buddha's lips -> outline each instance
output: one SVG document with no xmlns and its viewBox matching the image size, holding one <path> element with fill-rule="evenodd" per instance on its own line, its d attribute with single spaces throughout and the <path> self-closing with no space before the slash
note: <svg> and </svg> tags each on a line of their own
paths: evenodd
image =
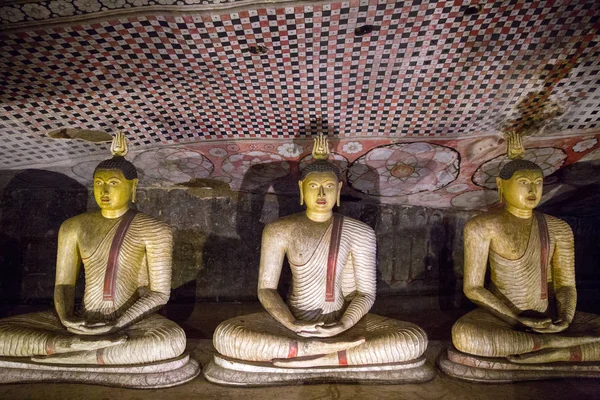
<svg viewBox="0 0 600 400">
<path fill-rule="evenodd" d="M 327 203 L 327 201 L 325 200 L 317 200 L 316 203 L 320 205 L 326 205 Z"/>
<path fill-rule="evenodd" d="M 106 203 L 110 202 L 110 198 L 108 197 L 102 197 L 101 200 L 103 202 L 108 202 Z"/>
</svg>

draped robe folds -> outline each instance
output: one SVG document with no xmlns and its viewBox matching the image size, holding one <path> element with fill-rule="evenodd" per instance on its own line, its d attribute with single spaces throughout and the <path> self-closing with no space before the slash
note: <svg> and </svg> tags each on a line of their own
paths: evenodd
<svg viewBox="0 0 600 400">
<path fill-rule="evenodd" d="M 525 310 L 529 310 L 545 314 L 549 305 L 547 293 L 548 281 L 552 282 L 552 275 L 547 263 L 542 267 L 541 250 L 541 239 L 546 232 L 541 232 L 537 219 L 544 218 L 541 214 L 536 214 L 536 219 L 532 221 L 528 244 L 524 253 L 521 257 L 515 260 L 508 259 L 493 251 L 489 253 L 490 271 L 490 291 L 504 302 L 514 312 L 518 314 Z M 548 250 L 554 250 L 554 243 L 548 243 L 553 247 Z"/>
<path fill-rule="evenodd" d="M 556 319 L 555 299 L 553 295 L 555 288 L 575 285 L 574 270 L 563 267 L 573 262 L 557 262 L 553 257 L 564 260 L 572 256 L 572 234 L 568 225 L 559 219 L 540 213 L 535 213 L 526 250 L 520 258 L 513 260 L 508 259 L 490 250 L 489 260 L 490 270 L 490 281 L 489 290 L 517 315 L 527 312 L 533 312 Z M 564 336 L 600 336 L 600 317 L 592 314 L 577 312 L 567 331 L 555 334 L 540 334 L 517 329 L 484 309 L 479 308 L 461 317 L 454 325 L 452 331 L 453 345 L 462 352 L 485 357 L 505 357 L 511 355 L 524 354 L 541 349 L 543 339 L 553 335 Z M 573 361 L 593 361 L 600 360 L 600 343 L 592 343 L 579 346 L 574 350 Z M 537 222 L 537 218 L 545 218 L 549 242 L 546 250 L 550 260 L 544 268 L 542 259 L 544 254 L 542 240 L 545 233 Z M 563 243 L 571 243 L 568 250 Z"/>
<path fill-rule="evenodd" d="M 86 282 L 83 301 L 83 318 L 89 322 L 112 321 L 118 319 L 132 307 L 144 307 L 143 294 L 150 290 L 169 294 L 171 278 L 170 263 L 172 239 L 169 227 L 163 223 L 142 213 L 137 213 L 124 237 L 119 251 L 113 298 L 109 300 L 104 300 L 104 284 L 110 247 L 121 219 L 116 219 L 114 224 L 89 257 L 83 259 Z M 185 333 L 178 325 L 157 314 L 149 314 L 118 332 L 127 333 L 127 339 L 125 343 L 97 350 L 97 360 L 99 364 L 140 364 L 173 358 L 182 354 L 185 348 Z M 0 356 L 22 357 L 54 354 L 52 343 L 58 338 L 78 336 L 67 331 L 54 311 L 48 311 L 11 317 L 0 320 Z"/>
<path fill-rule="evenodd" d="M 326 340 L 353 340 L 364 336 L 366 343 L 347 349 L 344 362 L 353 365 L 378 364 L 412 360 L 422 355 L 427 345 L 427 337 L 424 331 L 416 325 L 366 313 L 371 305 L 369 301 L 351 303 L 357 291 L 375 296 L 376 284 L 376 244 L 374 232 L 366 224 L 344 217 L 340 234 L 334 278 L 334 301 L 327 300 L 327 266 L 332 234 L 332 225 L 328 228 L 308 261 L 301 265 L 290 264 L 292 272 L 292 289 L 287 303 L 294 317 L 299 320 L 331 323 L 339 320 L 342 315 L 351 319 L 354 326 L 341 334 Z M 263 312 L 230 319 L 217 326 L 213 340 L 215 347 L 220 354 L 233 358 L 250 361 L 269 361 L 279 358 L 292 358 L 296 356 L 298 343 L 313 340 L 322 340 L 301 337 L 285 327 L 267 313 Z"/>
</svg>

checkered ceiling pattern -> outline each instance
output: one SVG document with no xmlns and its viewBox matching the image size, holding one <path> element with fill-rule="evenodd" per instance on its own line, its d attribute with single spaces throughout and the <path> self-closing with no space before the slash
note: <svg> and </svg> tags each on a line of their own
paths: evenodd
<svg viewBox="0 0 600 400">
<path fill-rule="evenodd" d="M 210 139 L 286 139 L 310 135 L 319 116 L 331 134 L 347 137 L 408 137 L 418 139 L 472 137 L 497 133 L 509 124 L 529 118 L 548 135 L 600 132 L 600 65 L 599 6 L 596 0 L 576 1 L 481 2 L 480 12 L 470 13 L 467 2 L 354 0 L 345 2 L 317 3 L 293 7 L 264 4 L 244 11 L 178 15 L 145 15 L 139 9 L 135 15 L 59 27 L 43 26 L 2 34 L 0 44 L 0 169 L 66 160 L 75 156 L 105 154 L 107 145 L 47 138 L 47 131 L 64 127 L 106 130 L 124 129 L 133 146 L 151 147 Z M 354 29 L 371 24 L 374 31 L 359 37 Z M 256 46 L 265 46 L 255 54 L 249 50 Z M 562 74 L 550 73 L 559 65 Z M 526 110 L 519 106 L 527 97 Z"/>
</svg>

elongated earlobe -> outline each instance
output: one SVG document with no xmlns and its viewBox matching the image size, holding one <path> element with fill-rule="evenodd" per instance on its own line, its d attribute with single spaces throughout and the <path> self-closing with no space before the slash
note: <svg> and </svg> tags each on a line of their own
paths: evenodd
<svg viewBox="0 0 600 400">
<path fill-rule="evenodd" d="M 137 189 L 138 179 L 134 179 L 134 180 L 132 188 L 131 202 L 134 203 L 136 202 L 137 196 Z"/>
<path fill-rule="evenodd" d="M 299 184 L 300 196 L 300 204 L 301 206 L 304 205 L 303 192 L 302 183 L 304 182 L 300 181 L 297 183 Z"/>
<path fill-rule="evenodd" d="M 337 207 L 340 207 L 341 201 L 341 197 L 342 181 L 338 182 L 338 187 L 337 198 L 336 203 Z"/>
<path fill-rule="evenodd" d="M 503 202 L 502 185 L 502 181 L 500 177 L 496 178 L 497 190 L 498 190 L 499 202 L 501 203 Z"/>
</svg>

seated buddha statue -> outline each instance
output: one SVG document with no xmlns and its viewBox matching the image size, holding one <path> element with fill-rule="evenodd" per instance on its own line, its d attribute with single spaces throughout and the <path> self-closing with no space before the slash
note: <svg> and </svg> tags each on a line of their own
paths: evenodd
<svg viewBox="0 0 600 400">
<path fill-rule="evenodd" d="M 533 162 L 515 158 L 503 167 L 496 182 L 503 208 L 486 212 L 469 220 L 464 229 L 464 294 L 479 307 L 462 317 L 453 325 L 452 338 L 454 347 L 440 363 L 441 368 L 450 374 L 464 379 L 510 381 L 569 376 L 600 376 L 597 372 L 586 372 L 578 365 L 580 373 L 561 364 L 562 371 L 551 371 L 554 367 L 545 363 L 585 363 L 600 361 L 600 320 L 598 316 L 576 311 L 576 298 L 574 252 L 574 238 L 571 229 L 563 220 L 533 210 L 541 200 L 543 177 L 541 168 Z"/>
<path fill-rule="evenodd" d="M 360 379 L 384 382 L 422 381 L 433 379 L 433 371 L 424 362 L 423 354 L 427 346 L 427 334 L 414 324 L 367 313 L 374 303 L 376 292 L 376 241 L 374 231 L 362 222 L 333 213 L 332 209 L 340 200 L 341 181 L 339 167 L 327 161 L 329 150 L 326 138 L 319 136 L 315 142 L 313 157 L 317 160 L 303 171 L 299 183 L 301 204 L 306 204 L 306 211 L 279 219 L 267 225 L 263 230 L 258 287 L 258 299 L 266 311 L 230 319 L 218 326 L 212 339 L 218 354 L 204 372 L 208 380 L 222 384 L 247 385 L 299 381 L 312 378 L 321 380 L 353 379 L 335 373 L 341 365 L 349 371 L 368 370 L 370 366 L 388 366 L 401 368 L 414 367 L 412 376 L 391 375 L 386 377 L 375 372 L 373 376 L 363 375 Z M 286 256 L 292 273 L 291 289 L 286 303 L 276 291 Z"/>
<path fill-rule="evenodd" d="M 124 135 L 119 132 L 113 141 L 112 150 L 114 157 L 99 163 L 94 172 L 94 197 L 101 210 L 78 215 L 65 221 L 59 231 L 54 300 L 55 310 L 15 316 L 0 320 L 0 357 L 29 358 L 33 363 L 71 365 L 141 365 L 179 358 L 185 350 L 186 338 L 184 331 L 175 323 L 155 313 L 169 299 L 171 286 L 172 233 L 170 227 L 159 220 L 130 208 L 130 202 L 134 201 L 138 179 L 135 166 L 124 158 L 127 148 Z M 75 311 L 75 285 L 82 263 L 85 274 L 85 286 L 81 312 Z M 194 361 L 195 372 L 198 373 L 198 364 Z M 0 368 L 0 382 L 4 381 Z"/>
</svg>

